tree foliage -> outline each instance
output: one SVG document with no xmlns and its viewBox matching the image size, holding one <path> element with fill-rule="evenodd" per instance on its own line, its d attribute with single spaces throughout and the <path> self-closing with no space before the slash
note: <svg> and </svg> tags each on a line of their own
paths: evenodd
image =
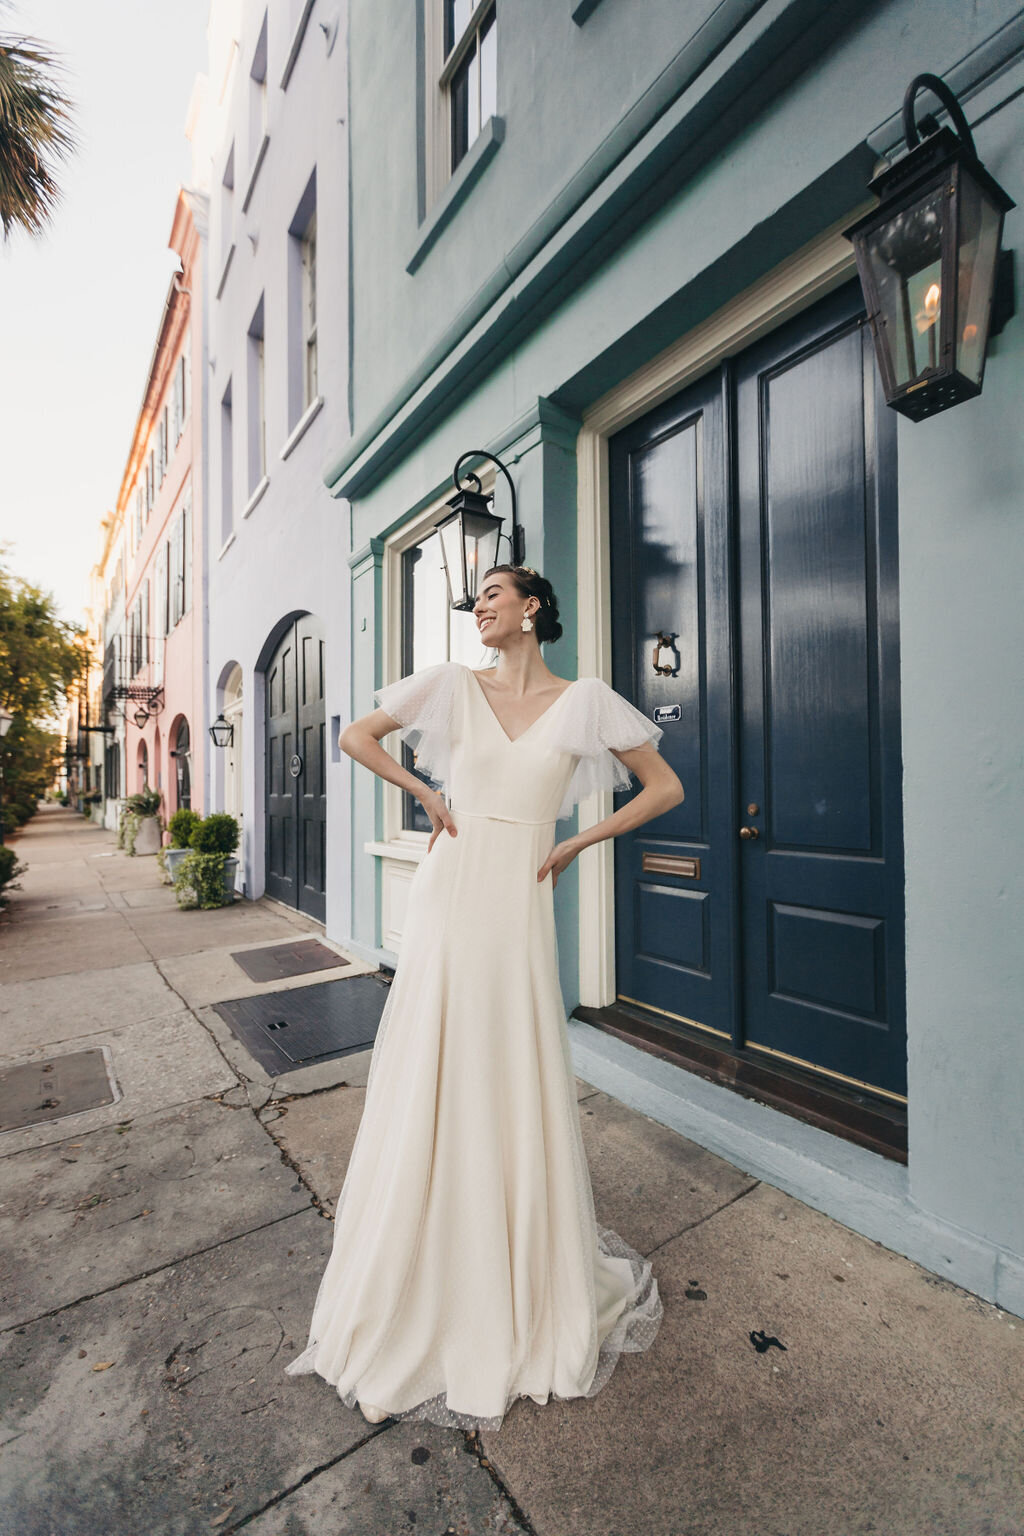
<svg viewBox="0 0 1024 1536">
<path fill-rule="evenodd" d="M 61 67 L 54 53 L 38 40 L 0 32 L 0 228 L 6 241 L 17 225 L 38 236 L 50 221 L 61 197 L 57 168 L 76 148 L 72 128 L 72 104 L 63 87 Z"/>
<path fill-rule="evenodd" d="M 68 688 L 82 672 L 84 634 L 80 627 L 59 618 L 52 595 L 19 578 L 0 561 L 0 704 L 15 716 L 6 736 L 0 739 L 0 760 L 3 770 L 3 799 L 5 827 L 11 829 L 29 818 L 39 798 L 54 779 L 61 752 L 61 734 L 57 717 Z"/>
</svg>

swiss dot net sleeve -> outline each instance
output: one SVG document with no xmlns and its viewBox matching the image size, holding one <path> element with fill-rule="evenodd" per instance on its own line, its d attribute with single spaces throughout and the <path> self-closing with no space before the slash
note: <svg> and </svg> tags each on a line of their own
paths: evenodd
<svg viewBox="0 0 1024 1536">
<path fill-rule="evenodd" d="M 621 791 L 631 786 L 634 776 L 612 751 L 626 751 L 649 743 L 657 747 L 663 734 L 663 730 L 601 679 L 585 678 L 578 681 L 565 699 L 566 706 L 559 723 L 559 749 L 578 755 L 579 759 L 558 812 L 559 819 L 569 816 L 577 801 L 598 790 Z"/>
<path fill-rule="evenodd" d="M 455 691 L 458 669 L 456 663 L 444 662 L 420 670 L 375 690 L 375 700 L 400 726 L 400 735 L 416 754 L 415 767 L 441 792 L 449 779 Z"/>
</svg>

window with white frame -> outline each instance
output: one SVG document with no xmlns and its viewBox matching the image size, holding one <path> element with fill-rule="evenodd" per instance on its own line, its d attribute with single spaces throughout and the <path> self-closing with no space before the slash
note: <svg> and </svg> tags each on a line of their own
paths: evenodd
<svg viewBox="0 0 1024 1536">
<path fill-rule="evenodd" d="M 249 326 L 247 348 L 247 420 L 248 493 L 251 497 L 266 474 L 265 372 L 264 327 L 264 298 L 262 294 Z"/>
<path fill-rule="evenodd" d="M 318 395 L 316 258 L 317 248 L 316 214 L 314 210 L 302 241 L 302 298 L 304 337 L 304 403 L 307 407 Z"/>
<path fill-rule="evenodd" d="M 424 188 L 427 208 L 433 204 L 497 108 L 497 51 L 496 0 L 423 0 L 426 80 L 426 183 Z"/>
<path fill-rule="evenodd" d="M 319 397 L 317 314 L 317 220 L 316 171 L 310 177 L 289 226 L 288 277 L 287 297 L 288 311 L 288 429 L 294 428 L 303 414 Z"/>
<path fill-rule="evenodd" d="M 453 610 L 450 606 L 440 538 L 435 527 L 401 551 L 401 676 L 442 661 L 455 660 L 476 668 L 487 665 L 487 655 L 471 612 Z M 403 797 L 403 828 L 430 831 L 429 819 L 413 795 L 405 793 Z M 403 745 L 403 765 L 416 773 L 416 765 L 409 747 Z"/>
<path fill-rule="evenodd" d="M 265 11 L 250 70 L 249 89 L 249 156 L 250 176 L 254 173 L 267 135 L 267 51 L 268 17 Z"/>
<path fill-rule="evenodd" d="M 221 539 L 224 544 L 233 530 L 233 461 L 234 445 L 232 391 L 232 380 L 229 378 L 221 403 L 220 457 L 221 501 Z"/>
</svg>

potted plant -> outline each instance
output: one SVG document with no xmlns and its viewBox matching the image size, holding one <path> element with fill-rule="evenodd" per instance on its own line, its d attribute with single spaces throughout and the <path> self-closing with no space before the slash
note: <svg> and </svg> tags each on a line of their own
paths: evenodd
<svg viewBox="0 0 1024 1536">
<path fill-rule="evenodd" d="M 165 867 L 173 882 L 179 867 L 189 850 L 191 837 L 196 827 L 201 824 L 202 818 L 196 811 L 182 807 L 172 815 L 168 824 L 168 830 L 170 837 L 170 845 L 164 851 Z"/>
<path fill-rule="evenodd" d="M 157 854 L 161 845 L 161 830 L 158 816 L 162 792 L 147 785 L 141 791 L 128 797 L 122 812 L 120 842 L 130 855 L 140 854 L 144 855 Z"/>
<path fill-rule="evenodd" d="M 212 908 L 232 903 L 234 897 L 235 879 L 238 861 L 233 856 L 239 841 L 239 825 L 234 817 L 226 813 L 213 813 L 198 823 L 191 833 L 189 850 L 179 865 L 175 877 L 175 894 L 180 906 Z"/>
</svg>

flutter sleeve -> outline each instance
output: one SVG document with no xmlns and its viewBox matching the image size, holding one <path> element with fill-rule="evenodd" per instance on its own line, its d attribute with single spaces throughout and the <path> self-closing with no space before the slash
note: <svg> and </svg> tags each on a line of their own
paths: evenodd
<svg viewBox="0 0 1024 1536">
<path fill-rule="evenodd" d="M 399 725 L 401 737 L 416 754 L 415 768 L 441 792 L 449 780 L 454 713 L 455 689 L 458 672 L 456 663 L 445 662 L 421 669 L 399 680 L 376 689 L 374 696 L 377 702 Z"/>
<path fill-rule="evenodd" d="M 613 754 L 650 743 L 656 747 L 664 733 L 660 727 L 598 677 L 577 680 L 565 701 L 566 706 L 559 723 L 559 748 L 579 757 L 558 813 L 559 819 L 569 816 L 578 801 L 599 790 L 621 791 L 630 787 L 634 780 L 633 773 Z"/>
</svg>

